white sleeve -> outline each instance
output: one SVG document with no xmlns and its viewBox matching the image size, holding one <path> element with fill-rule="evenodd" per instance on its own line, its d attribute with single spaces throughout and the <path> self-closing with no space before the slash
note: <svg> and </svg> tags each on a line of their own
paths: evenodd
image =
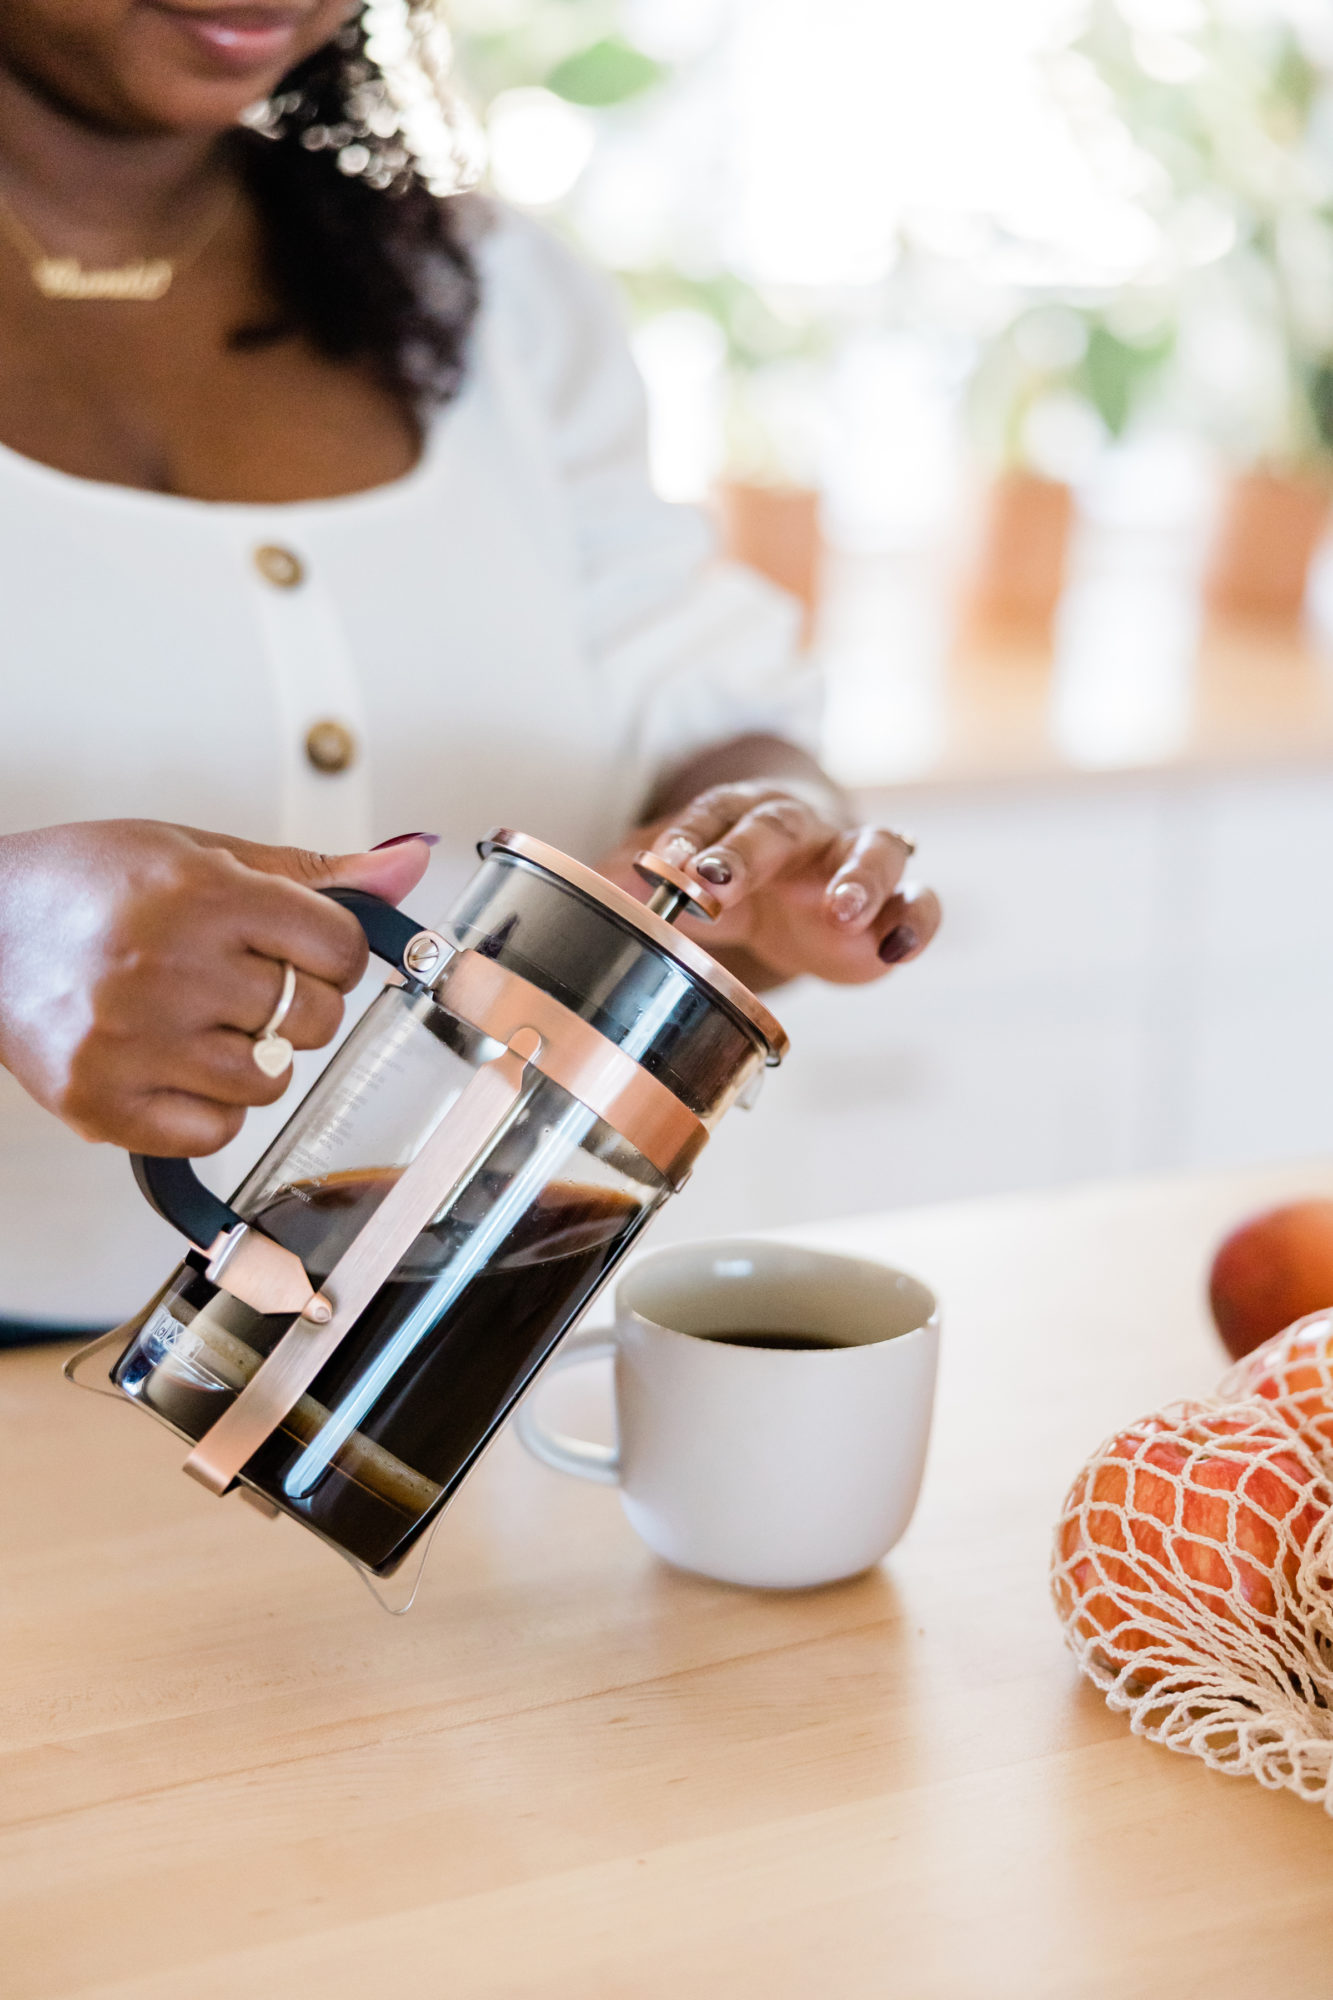
<svg viewBox="0 0 1333 2000">
<path fill-rule="evenodd" d="M 577 574 L 583 641 L 605 681 L 609 699 L 624 720 L 624 752 L 640 768 L 645 793 L 658 776 L 708 746 L 748 732 L 774 733 L 816 749 L 820 706 L 817 674 L 798 654 L 799 605 L 755 572 L 719 557 L 713 529 L 701 511 L 664 502 L 652 489 L 648 470 L 644 395 L 613 288 L 539 224 L 504 212 L 482 247 L 483 282 L 499 290 L 525 377 L 538 403 L 567 506 Z"/>
</svg>

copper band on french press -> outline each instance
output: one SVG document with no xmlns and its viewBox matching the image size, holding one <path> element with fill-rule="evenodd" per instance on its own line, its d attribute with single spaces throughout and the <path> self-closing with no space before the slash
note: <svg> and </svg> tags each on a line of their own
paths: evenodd
<svg viewBox="0 0 1333 2000">
<path fill-rule="evenodd" d="M 467 1025 L 506 1045 L 518 1027 L 533 1026 L 543 1039 L 532 1066 L 598 1116 L 630 1144 L 676 1188 L 682 1185 L 709 1135 L 705 1123 L 664 1084 L 564 1004 L 513 971 L 471 949 L 455 955 L 433 992 L 440 1005 Z"/>
</svg>

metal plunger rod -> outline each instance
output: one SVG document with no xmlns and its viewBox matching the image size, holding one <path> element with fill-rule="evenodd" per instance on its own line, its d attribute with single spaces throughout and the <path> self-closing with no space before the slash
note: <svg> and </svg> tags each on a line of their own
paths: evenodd
<svg viewBox="0 0 1333 2000">
<path fill-rule="evenodd" d="M 635 858 L 634 869 L 652 888 L 653 892 L 646 904 L 647 909 L 670 923 L 682 914 L 712 922 L 721 912 L 722 904 L 703 883 L 652 852 L 644 851 Z"/>
<path fill-rule="evenodd" d="M 662 917 L 668 922 L 672 922 L 690 905 L 692 898 L 685 892 L 668 883 L 663 882 L 648 899 L 646 907 L 652 912 Z"/>
</svg>

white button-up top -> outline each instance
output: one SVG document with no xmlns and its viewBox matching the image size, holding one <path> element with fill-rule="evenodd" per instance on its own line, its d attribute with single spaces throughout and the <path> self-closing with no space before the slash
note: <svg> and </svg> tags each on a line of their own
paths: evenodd
<svg viewBox="0 0 1333 2000">
<path fill-rule="evenodd" d="M 337 499 L 277 506 L 215 505 L 77 480 L 0 448 L 0 830 L 100 817 L 147 816 L 341 853 L 411 829 L 443 836 L 412 911 L 436 922 L 473 864 L 475 839 L 502 821 L 591 860 L 626 828 L 658 773 L 710 742 L 754 729 L 807 733 L 810 690 L 794 662 L 793 609 L 752 574 L 716 561 L 702 519 L 654 497 L 645 470 L 640 391 L 609 290 L 536 225 L 507 216 L 480 247 L 484 298 L 463 393 L 431 425 L 418 467 L 393 485 Z M 162 1280 L 179 1245 L 137 1194 L 123 1155 L 73 1138 L 0 1072 L 0 1316 L 86 1326 L 125 1316 Z M 234 1183 L 322 1058 L 306 1058 L 280 1112 L 254 1116 L 209 1179 Z"/>
</svg>

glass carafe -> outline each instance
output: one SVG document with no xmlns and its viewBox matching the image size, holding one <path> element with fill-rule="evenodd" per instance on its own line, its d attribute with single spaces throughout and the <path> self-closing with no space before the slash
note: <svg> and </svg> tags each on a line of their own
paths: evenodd
<svg viewBox="0 0 1333 2000">
<path fill-rule="evenodd" d="M 515 1403 L 655 1212 L 683 1182 L 717 1118 L 786 1048 L 781 1028 L 758 1000 L 669 923 L 676 913 L 709 914 L 708 891 L 652 855 L 639 862 L 655 893 L 647 906 L 557 852 L 520 834 L 496 833 L 481 845 L 482 865 L 439 933 L 359 892 L 332 892 L 361 918 L 373 947 L 392 967 L 387 984 L 229 1204 L 206 1192 L 186 1161 L 135 1161 L 141 1187 L 194 1246 L 154 1300 L 115 1335 L 110 1383 L 193 1446 L 185 1468 L 218 1494 L 238 1487 L 263 1507 L 299 1519 L 375 1580 L 399 1573 Z"/>
</svg>

